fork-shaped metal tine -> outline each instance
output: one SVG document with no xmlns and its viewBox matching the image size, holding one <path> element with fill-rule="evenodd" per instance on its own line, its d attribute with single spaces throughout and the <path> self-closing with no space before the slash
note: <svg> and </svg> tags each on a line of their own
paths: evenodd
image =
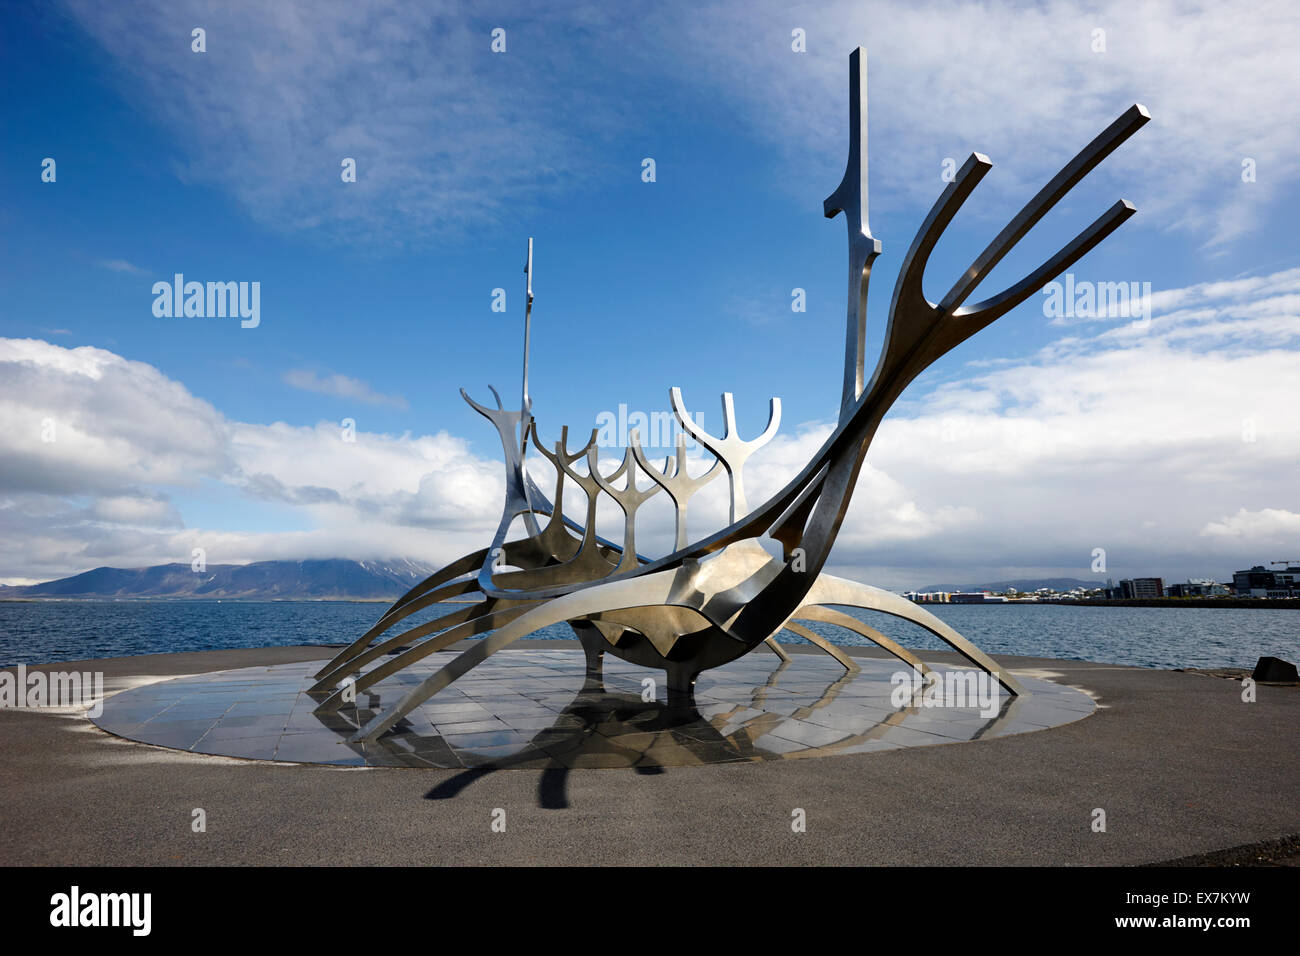
<svg viewBox="0 0 1300 956">
<path fill-rule="evenodd" d="M 547 449 L 540 443 L 535 420 L 531 423 L 533 444 L 536 449 L 559 470 L 561 469 L 559 458 L 563 458 L 569 464 L 585 456 L 588 448 L 596 440 L 597 430 L 593 429 L 588 443 L 575 453 L 568 453 L 567 448 L 568 426 L 562 426 L 561 438 L 557 441 L 554 453 Z"/>
<path fill-rule="evenodd" d="M 589 528 L 594 537 L 594 500 L 600 489 L 589 476 L 579 475 L 568 466 L 575 461 L 585 456 L 589 448 L 595 444 L 598 432 L 593 428 L 587 444 L 574 454 L 567 451 L 568 426 L 562 426 L 561 436 L 553 451 L 549 450 L 541 443 L 535 420 L 530 422 L 533 445 L 553 466 L 557 472 L 556 501 L 552 505 L 552 523 L 561 522 L 585 536 Z M 572 479 L 588 497 L 588 515 L 586 525 L 578 525 L 563 514 L 562 507 L 563 482 L 566 477 Z"/>
<path fill-rule="evenodd" d="M 666 456 L 665 466 L 662 472 L 654 468 L 649 462 L 639 441 L 639 430 L 632 430 L 632 447 L 638 463 L 651 478 L 664 487 L 675 499 L 683 503 L 701 487 L 716 477 L 722 466 L 717 458 L 707 471 L 698 477 L 692 478 L 689 474 L 686 467 L 687 458 L 685 444 L 685 435 L 679 432 L 676 437 L 676 449 L 675 456 Z"/>
<path fill-rule="evenodd" d="M 672 490 L 669 484 L 677 471 L 673 467 L 673 460 L 671 456 L 666 456 L 663 470 L 656 469 L 649 461 L 640 442 L 639 435 L 639 429 L 633 429 L 630 435 L 630 447 L 638 464 L 655 483 L 664 487 L 672 496 Z"/>
<path fill-rule="evenodd" d="M 635 457 L 630 446 L 625 452 L 624 458 L 617 469 L 608 476 L 602 476 L 598 467 L 597 449 L 591 446 L 587 453 L 589 470 L 591 475 L 602 490 L 615 499 L 626 513 L 629 506 L 635 509 L 640 503 L 659 491 L 659 487 L 656 483 L 644 492 L 636 488 L 636 476 Z M 626 488 L 619 489 L 612 483 L 625 473 L 627 474 Z"/>
<path fill-rule="evenodd" d="M 554 465 L 559 473 L 573 480 L 587 496 L 587 505 L 585 521 L 580 523 L 564 515 L 558 505 L 553 505 L 553 523 L 560 522 L 581 537 L 584 547 L 598 548 L 602 553 L 618 556 L 617 546 L 596 535 L 595 519 L 597 503 L 601 488 L 594 476 L 577 473 L 569 465 L 583 457 L 597 444 L 598 430 L 593 428 L 587 443 L 576 452 L 568 452 L 567 447 L 567 426 L 563 427 L 560 440 L 556 444 L 554 453 L 541 445 L 534 423 L 533 436 L 534 447 Z M 607 567 L 600 571 L 602 575 L 608 573 Z"/>
<path fill-rule="evenodd" d="M 506 449 L 514 448 L 517 455 L 526 450 L 526 435 L 522 436 L 524 444 L 519 446 L 512 434 L 515 428 L 525 417 L 525 413 L 521 411 L 512 411 L 504 409 L 498 392 L 493 386 L 489 385 L 498 406 L 494 409 L 471 398 L 464 388 L 459 389 L 462 397 L 469 405 L 486 418 L 498 429 Z"/>
<path fill-rule="evenodd" d="M 583 475 L 570 468 L 571 464 L 594 449 L 596 445 L 598 430 L 593 428 L 586 444 L 576 454 L 567 451 L 567 425 L 562 430 L 562 435 L 553 453 L 544 449 L 534 435 L 534 444 L 560 472 L 574 481 L 584 492 L 587 497 L 587 506 L 585 523 L 579 528 L 574 528 L 583 534 L 586 540 L 596 540 L 595 520 L 597 501 L 601 487 L 594 474 Z"/>
<path fill-rule="evenodd" d="M 562 510 L 564 485 L 566 476 L 563 470 L 559 465 L 555 455 L 543 447 L 539 437 L 537 420 L 530 416 L 523 426 L 523 443 L 522 448 L 526 450 L 530 438 L 535 449 L 554 466 L 556 474 L 555 489 L 555 500 L 550 503 L 549 509 L 539 504 L 539 509 L 544 513 L 549 513 L 553 524 L 564 520 Z M 559 445 L 561 449 L 567 444 L 567 426 L 562 426 L 562 435 Z M 528 477 L 531 485 L 531 476 Z"/>
<path fill-rule="evenodd" d="M 559 466 L 556 453 L 546 449 L 541 442 L 535 420 L 532 422 L 530 432 L 534 448 L 548 460 L 559 471 Z M 561 452 L 567 443 L 567 424 L 562 429 L 561 439 L 557 444 L 556 452 Z"/>
<path fill-rule="evenodd" d="M 711 435 L 696 425 L 686 412 L 680 388 L 674 386 L 670 391 L 670 401 L 675 414 L 683 428 L 720 460 L 728 472 L 731 494 L 730 521 L 734 522 L 748 513 L 743 484 L 743 465 L 750 455 L 770 441 L 779 427 L 781 412 L 781 399 L 770 398 L 768 423 L 763 433 L 752 441 L 744 441 L 738 436 L 732 393 L 723 393 L 722 400 L 725 429 L 722 439 Z"/>
<path fill-rule="evenodd" d="M 494 418 L 495 413 L 504 411 L 498 394 L 493 386 L 489 386 L 497 400 L 497 409 L 493 409 L 489 406 L 479 403 L 470 397 L 464 388 L 460 388 L 460 392 L 465 401 L 481 414 L 490 419 Z"/>
<path fill-rule="evenodd" d="M 680 387 L 671 387 L 670 392 L 670 403 L 675 416 L 683 429 L 718 458 L 717 453 L 714 448 L 714 439 L 707 433 L 698 428 L 686 410 Z"/>
<path fill-rule="evenodd" d="M 651 466 L 639 440 L 639 429 L 631 432 L 631 447 L 638 463 L 651 479 L 666 490 L 674 502 L 676 514 L 676 532 L 675 551 L 684 548 L 688 544 L 686 518 L 687 506 L 690 498 L 702 487 L 717 476 L 721 472 L 720 460 L 715 458 L 713 465 L 701 476 L 692 479 L 686 468 L 685 436 L 681 431 L 676 434 L 676 453 L 675 468 L 671 457 L 666 458 L 664 470 L 660 472 Z"/>
<path fill-rule="evenodd" d="M 625 516 L 623 555 L 615 574 L 635 568 L 639 565 L 635 543 L 635 516 L 640 505 L 658 492 L 661 486 L 655 483 L 644 491 L 637 488 L 636 479 L 636 459 L 632 447 L 628 448 L 619 467 L 610 476 L 602 476 L 599 470 L 596 449 L 593 445 L 588 450 L 588 463 L 589 471 L 600 489 L 613 498 L 623 511 Z M 611 483 L 626 473 L 626 488 L 619 489 Z M 632 430 L 632 443 L 639 443 L 638 430 Z"/>
<path fill-rule="evenodd" d="M 468 404 L 491 422 L 498 431 L 506 460 L 506 501 L 500 530 L 507 529 L 514 517 L 523 515 L 529 536 L 536 536 L 540 530 L 537 523 L 531 499 L 533 487 L 524 469 L 523 460 L 527 447 L 527 430 L 520 428 L 516 434 L 516 429 L 525 420 L 527 413 L 523 411 L 510 411 L 503 408 L 499 394 L 493 386 L 489 385 L 498 405 L 495 410 L 472 399 L 464 388 L 460 389 L 461 395 Z"/>
<path fill-rule="evenodd" d="M 1043 187 L 1008 224 L 958 280 L 939 304 L 940 311 L 951 313 L 960 307 L 979 283 L 1054 205 L 1120 145 L 1150 120 L 1150 113 L 1140 104 L 1134 104 L 1084 148 Z"/>
<path fill-rule="evenodd" d="M 779 426 L 781 407 L 779 398 L 771 398 L 769 405 L 769 420 L 763 433 L 755 439 L 744 444 L 756 450 L 767 443 L 774 437 Z M 733 438 L 739 440 L 738 431 L 736 423 L 733 393 L 725 392 L 722 397 L 725 430 L 724 439 L 729 440 Z"/>
<path fill-rule="evenodd" d="M 763 433 L 755 439 L 747 442 L 739 438 L 735 421 L 734 400 L 732 393 L 723 393 L 722 400 L 725 430 L 723 438 L 717 438 L 704 431 L 693 422 L 686 411 L 680 388 L 674 386 L 669 393 L 674 413 L 685 430 L 717 457 L 725 459 L 717 454 L 719 449 L 739 448 L 748 447 L 751 452 L 763 446 L 773 438 L 779 427 L 782 406 L 780 397 L 771 398 L 769 402 L 769 420 Z"/>
<path fill-rule="evenodd" d="M 576 454 L 567 451 L 567 426 L 563 426 L 561 439 L 556 443 L 554 452 L 544 449 L 534 430 L 534 446 L 556 467 L 590 493 L 594 492 L 598 487 L 590 476 L 579 474 L 569 467 L 574 462 L 586 456 L 588 452 L 596 443 L 598 430 L 593 428 L 587 443 Z"/>
</svg>

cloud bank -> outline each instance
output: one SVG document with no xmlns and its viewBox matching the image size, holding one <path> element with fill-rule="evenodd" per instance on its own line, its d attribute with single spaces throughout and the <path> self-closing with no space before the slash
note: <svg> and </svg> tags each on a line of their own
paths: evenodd
<svg viewBox="0 0 1300 956">
<path fill-rule="evenodd" d="M 1300 269 L 1155 293 L 1166 308 L 1147 322 L 1112 322 L 1074 330 L 1025 359 L 999 363 L 909 399 L 887 418 L 872 448 L 832 559 L 834 568 L 891 588 L 1049 574 L 1090 578 L 1093 548 L 1105 549 L 1109 576 L 1223 574 L 1250 564 L 1286 557 L 1300 529 L 1294 482 L 1300 467 L 1300 424 L 1288 386 L 1300 378 Z M 103 565 L 134 566 L 188 560 L 192 547 L 204 547 L 209 563 L 335 556 L 446 561 L 482 546 L 496 522 L 504 489 L 498 462 L 475 454 L 466 440 L 442 431 L 431 435 L 356 433 L 353 442 L 336 423 L 259 425 L 234 421 L 160 370 L 101 349 L 63 347 L 39 340 L 0 340 L 0 580 L 40 580 Z M 745 479 L 753 504 L 775 492 L 805 463 L 832 427 L 814 422 L 778 438 L 751 462 Z M 181 502 L 221 496 L 261 506 L 267 530 L 192 522 Z M 646 508 L 637 539 L 641 550 L 662 553 L 671 542 L 671 511 L 661 499 Z M 693 536 L 726 524 L 725 482 L 717 481 L 691 506 Z M 600 532 L 617 538 L 619 517 L 609 502 L 601 511 Z M 543 489 L 552 481 L 535 454 L 530 465 Z M 571 493 L 567 510 L 578 515 L 583 503 Z"/>
</svg>

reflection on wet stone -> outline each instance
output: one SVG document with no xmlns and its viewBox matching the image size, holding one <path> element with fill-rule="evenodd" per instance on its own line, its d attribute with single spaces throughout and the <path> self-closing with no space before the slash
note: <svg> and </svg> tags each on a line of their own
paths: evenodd
<svg viewBox="0 0 1300 956">
<path fill-rule="evenodd" d="M 96 723 L 109 732 L 143 742 L 205 754 L 256 759 L 353 766 L 494 770 L 501 769 L 657 768 L 853 754 L 998 737 L 1066 724 L 1092 713 L 1093 701 L 1081 692 L 1043 680 L 1024 678 L 1029 697 L 1002 696 L 995 716 L 983 716 L 977 707 L 894 706 L 891 699 L 898 662 L 860 657 L 861 670 L 848 674 L 832 660 L 799 654 L 787 662 L 746 657 L 700 676 L 693 705 L 641 699 L 641 669 L 621 661 L 607 660 L 603 683 L 589 680 L 580 652 L 550 648 L 513 650 L 488 658 L 469 679 L 454 684 L 408 715 L 377 741 L 351 744 L 347 740 L 391 700 L 447 663 L 456 652 L 440 651 L 333 712 L 315 713 L 316 700 L 308 694 L 318 662 L 250 668 L 181 678 L 110 696 Z"/>
</svg>

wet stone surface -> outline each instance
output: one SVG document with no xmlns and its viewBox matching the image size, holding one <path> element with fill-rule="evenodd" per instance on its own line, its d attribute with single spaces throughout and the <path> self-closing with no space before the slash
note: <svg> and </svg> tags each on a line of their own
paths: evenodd
<svg viewBox="0 0 1300 956">
<path fill-rule="evenodd" d="M 581 652 L 553 649 L 513 649 L 495 655 L 415 709 L 377 741 L 351 742 L 360 728 L 454 658 L 457 652 L 442 651 L 356 695 L 358 700 L 329 713 L 317 710 L 326 695 L 306 693 L 324 662 L 293 663 L 216 672 L 150 684 L 109 697 L 95 723 L 108 732 L 137 741 L 191 752 L 243 758 L 352 766 L 446 768 L 644 768 L 819 757 L 960 742 L 1039 730 L 1079 720 L 1093 712 L 1094 702 L 1083 692 L 1039 679 L 1020 677 L 1030 695 L 1014 698 L 977 672 L 934 665 L 940 683 L 905 694 L 895 674 L 910 672 L 898 661 L 860 658 L 861 670 L 850 674 L 829 658 L 796 654 L 788 664 L 761 650 L 699 677 L 693 706 L 667 705 L 662 674 L 606 657 L 602 682 L 588 681 Z M 653 680 L 653 699 L 644 701 L 646 677 Z"/>
</svg>

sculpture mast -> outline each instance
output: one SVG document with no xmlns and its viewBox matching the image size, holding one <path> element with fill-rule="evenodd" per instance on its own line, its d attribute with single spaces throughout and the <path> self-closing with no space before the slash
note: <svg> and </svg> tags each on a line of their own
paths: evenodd
<svg viewBox="0 0 1300 956">
<path fill-rule="evenodd" d="M 527 247 L 527 256 L 524 270 L 526 291 L 523 351 L 521 405 L 522 412 L 520 442 L 521 455 L 527 451 L 527 434 L 531 421 L 531 403 L 528 386 L 531 321 L 531 311 L 534 297 L 532 287 L 533 238 L 529 237 Z"/>
<path fill-rule="evenodd" d="M 532 425 L 531 404 L 528 387 L 531 322 L 531 311 L 533 303 L 532 278 L 533 256 L 533 237 L 528 237 L 525 269 L 525 310 L 519 444 L 519 456 L 520 484 L 528 509 L 525 513 L 525 522 L 531 535 L 539 534 L 533 510 L 527 477 L 524 464 L 528 446 L 528 432 Z"/>
<path fill-rule="evenodd" d="M 850 99 L 849 148 L 846 172 L 840 184 L 824 202 L 824 216 L 830 220 L 843 211 L 847 221 L 849 262 L 845 364 L 840 420 L 844 421 L 862 394 L 864 387 L 864 352 L 867 294 L 872 261 L 883 251 L 880 242 L 871 236 L 868 221 L 867 147 L 867 57 L 864 48 L 858 47 L 850 56 Z"/>
</svg>

